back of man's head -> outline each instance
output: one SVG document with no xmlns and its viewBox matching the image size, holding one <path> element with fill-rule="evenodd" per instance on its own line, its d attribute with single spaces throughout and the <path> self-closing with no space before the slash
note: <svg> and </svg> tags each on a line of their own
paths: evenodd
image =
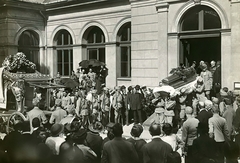
<svg viewBox="0 0 240 163">
<path fill-rule="evenodd" d="M 154 123 L 153 122 L 149 128 L 149 131 L 152 136 L 160 136 L 161 133 L 161 129 L 160 124 Z"/>
<path fill-rule="evenodd" d="M 199 107 L 199 109 L 201 109 L 205 107 L 205 106 L 204 102 L 200 101 L 198 105 Z"/>
<path fill-rule="evenodd" d="M 115 137 L 121 137 L 123 133 L 123 128 L 121 124 L 120 123 L 116 123 L 113 127 L 112 132 L 113 133 Z"/>
<path fill-rule="evenodd" d="M 185 113 L 189 115 L 192 115 L 193 113 L 193 109 L 189 106 L 188 105 L 185 109 Z"/>
<path fill-rule="evenodd" d="M 212 111 L 214 114 L 218 114 L 220 110 L 219 110 L 218 106 L 213 105 L 215 106 L 212 107 Z"/>
<path fill-rule="evenodd" d="M 208 100 L 205 100 L 205 103 L 204 101 L 206 109 L 211 109 L 213 105 L 212 101 Z"/>
</svg>

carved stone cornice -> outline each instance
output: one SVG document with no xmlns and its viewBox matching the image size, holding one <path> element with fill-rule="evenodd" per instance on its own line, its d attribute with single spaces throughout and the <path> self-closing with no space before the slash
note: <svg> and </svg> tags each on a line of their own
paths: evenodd
<svg viewBox="0 0 240 163">
<path fill-rule="evenodd" d="M 163 12 L 168 12 L 169 4 L 165 2 L 157 2 L 155 5 L 158 13 Z"/>
</svg>

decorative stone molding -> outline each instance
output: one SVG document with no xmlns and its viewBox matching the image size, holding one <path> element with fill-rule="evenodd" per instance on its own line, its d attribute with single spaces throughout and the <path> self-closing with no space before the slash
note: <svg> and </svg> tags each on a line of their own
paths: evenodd
<svg viewBox="0 0 240 163">
<path fill-rule="evenodd" d="M 194 5 L 200 5 L 201 4 L 201 0 L 194 0 L 192 1 L 196 4 Z"/>
<path fill-rule="evenodd" d="M 224 10 L 217 2 L 213 1 L 205 0 L 201 0 L 201 3 L 199 4 L 203 5 L 208 6 L 215 10 L 218 14 L 220 18 L 222 25 L 222 29 L 229 29 L 229 20 L 228 20 L 226 11 L 224 11 Z M 184 4 L 176 13 L 173 24 L 171 31 L 172 32 L 178 32 L 179 23 L 180 23 L 182 17 L 187 10 L 195 6 L 195 4 L 193 0 L 191 0 Z"/>
<path fill-rule="evenodd" d="M 163 12 L 168 12 L 169 4 L 164 2 L 165 3 L 162 2 L 160 3 L 156 3 L 155 5 L 158 13 Z"/>
<path fill-rule="evenodd" d="M 54 43 L 54 38 L 58 31 L 63 30 L 61 29 L 67 30 L 70 34 L 72 38 L 73 41 L 73 45 L 77 43 L 76 42 L 75 35 L 73 31 L 69 26 L 65 25 L 60 25 L 56 27 L 53 31 L 51 35 L 50 39 L 48 43 L 49 46 L 54 46 L 53 41 Z"/>
</svg>

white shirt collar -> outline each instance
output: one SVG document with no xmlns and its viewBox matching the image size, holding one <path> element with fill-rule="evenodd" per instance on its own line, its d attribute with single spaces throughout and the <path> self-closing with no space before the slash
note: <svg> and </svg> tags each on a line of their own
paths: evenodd
<svg viewBox="0 0 240 163">
<path fill-rule="evenodd" d="M 152 139 L 159 138 L 160 138 L 159 134 L 158 136 L 152 136 Z"/>
</svg>

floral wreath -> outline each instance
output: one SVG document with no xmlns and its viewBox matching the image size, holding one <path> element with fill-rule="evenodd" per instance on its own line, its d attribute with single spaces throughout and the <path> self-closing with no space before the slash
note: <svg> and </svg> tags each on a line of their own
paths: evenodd
<svg viewBox="0 0 240 163">
<path fill-rule="evenodd" d="M 13 72 L 17 71 L 16 72 L 21 68 L 23 67 L 27 69 L 25 70 L 30 70 L 31 72 L 35 72 L 36 68 L 36 65 L 32 62 L 26 59 L 26 55 L 24 53 L 20 52 L 19 52 L 16 54 L 7 56 L 4 60 L 2 66 L 6 68 L 6 70 L 11 71 L 9 72 Z"/>
</svg>

